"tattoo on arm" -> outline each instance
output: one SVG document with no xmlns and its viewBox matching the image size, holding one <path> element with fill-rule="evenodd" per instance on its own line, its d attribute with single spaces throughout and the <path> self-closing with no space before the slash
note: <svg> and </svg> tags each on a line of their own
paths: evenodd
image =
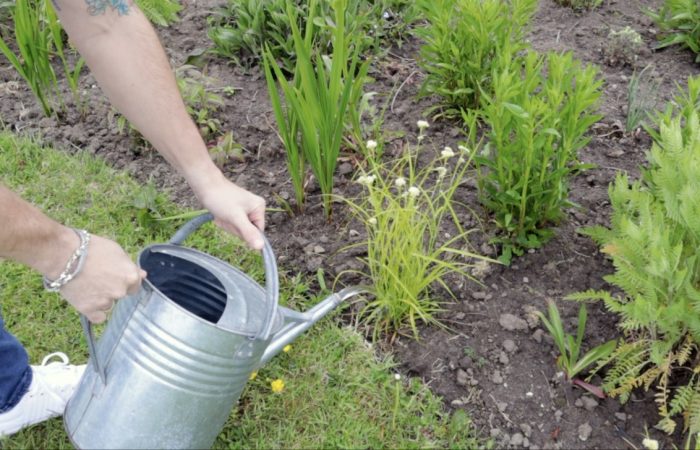
<svg viewBox="0 0 700 450">
<path fill-rule="evenodd" d="M 119 15 L 124 15 L 128 14 L 129 8 L 126 0 L 84 0 L 88 6 L 88 13 L 92 15 L 97 15 L 104 14 L 108 6 L 117 11 Z"/>
</svg>

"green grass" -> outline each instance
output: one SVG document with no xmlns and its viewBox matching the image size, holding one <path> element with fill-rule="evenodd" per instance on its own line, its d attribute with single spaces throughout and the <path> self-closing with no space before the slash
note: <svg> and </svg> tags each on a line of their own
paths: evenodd
<svg viewBox="0 0 700 450">
<path fill-rule="evenodd" d="M 463 414 L 449 415 L 443 411 L 441 401 L 417 380 L 394 379 L 395 365 L 390 358 L 378 356 L 354 329 L 339 326 L 331 315 L 297 339 L 288 353 L 282 353 L 261 369 L 256 379 L 248 383 L 240 401 L 215 444 L 216 448 L 415 448 L 436 447 L 473 448 L 479 445 L 469 419 Z M 82 227 L 114 239 L 134 256 L 147 244 L 165 241 L 180 224 L 169 221 L 142 227 L 136 219 L 134 200 L 144 189 L 126 175 L 114 171 L 88 155 L 69 156 L 0 130 L 0 167 L 1 181 L 57 219 L 72 226 Z M 76 364 L 87 361 L 87 350 L 76 311 L 57 296 L 43 291 L 39 275 L 10 261 L 0 264 L 0 299 L 8 329 L 25 344 L 33 363 L 52 351 L 65 351 Z M 191 236 L 187 244 L 232 262 L 259 280 L 263 276 L 259 256 L 242 249 L 238 242 L 209 225 Z M 60 419 L 53 419 L 0 441 L 2 449 L 49 448 L 56 449 L 71 448 Z M 285 275 L 281 281 L 281 301 L 296 309 L 304 309 L 326 293 L 311 292 L 302 277 Z M 181 212 L 162 195 L 154 203 L 160 214 L 173 215 Z M 283 379 L 286 386 L 282 393 L 271 393 L 270 380 Z"/>
</svg>

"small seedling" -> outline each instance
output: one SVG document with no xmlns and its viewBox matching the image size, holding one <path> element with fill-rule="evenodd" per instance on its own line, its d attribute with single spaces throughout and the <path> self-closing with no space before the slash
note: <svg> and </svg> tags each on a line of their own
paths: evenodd
<svg viewBox="0 0 700 450">
<path fill-rule="evenodd" d="M 633 66 L 638 59 L 640 53 L 644 47 L 644 43 L 641 36 L 637 31 L 627 26 L 619 30 L 610 30 L 607 38 L 606 45 L 603 50 L 606 63 L 611 66 L 622 65 Z"/>
</svg>

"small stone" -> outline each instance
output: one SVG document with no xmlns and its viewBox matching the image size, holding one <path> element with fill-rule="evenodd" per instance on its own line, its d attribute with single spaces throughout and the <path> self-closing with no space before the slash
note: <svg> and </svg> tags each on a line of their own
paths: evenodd
<svg viewBox="0 0 700 450">
<path fill-rule="evenodd" d="M 532 426 L 526 423 L 523 423 L 519 425 L 520 430 L 522 431 L 525 437 L 530 437 L 532 432 Z"/>
<path fill-rule="evenodd" d="M 353 168 L 352 164 L 346 162 L 339 165 L 337 170 L 340 175 L 345 175 L 352 172 Z"/>
<path fill-rule="evenodd" d="M 537 342 L 537 343 L 541 343 L 544 334 L 544 330 L 540 329 L 538 329 L 532 334 L 531 338 Z"/>
<path fill-rule="evenodd" d="M 507 407 L 508 406 L 506 402 L 497 402 L 496 405 L 499 411 L 500 412 L 502 413 L 506 411 Z"/>
<path fill-rule="evenodd" d="M 496 428 L 492 428 L 490 431 L 490 435 L 492 438 L 496 438 L 501 434 L 501 430 Z"/>
<path fill-rule="evenodd" d="M 627 414 L 623 413 L 624 412 L 619 412 L 614 414 L 617 419 L 624 422 L 625 421 L 627 420 Z"/>
<path fill-rule="evenodd" d="M 578 436 L 581 441 L 587 441 L 589 438 L 592 432 L 592 428 L 589 423 L 586 422 L 578 427 Z"/>
<path fill-rule="evenodd" d="M 456 377 L 457 383 L 458 385 L 465 386 L 468 384 L 469 377 L 467 373 L 463 370 L 458 368 Z"/>
<path fill-rule="evenodd" d="M 613 150 L 607 153 L 607 156 L 613 158 L 618 158 L 623 155 L 624 155 L 624 151 L 620 149 L 615 149 L 617 150 Z"/>
<path fill-rule="evenodd" d="M 464 402 L 463 401 L 459 399 L 456 399 L 451 402 L 451 406 L 456 407 L 464 406 Z"/>
<path fill-rule="evenodd" d="M 454 320 L 462 320 L 466 317 L 466 313 L 462 312 L 460 312 L 456 314 L 454 318 L 456 319 Z"/>
<path fill-rule="evenodd" d="M 479 381 L 473 378 L 472 378 L 469 383 L 472 386 L 477 386 L 479 383 Z"/>
<path fill-rule="evenodd" d="M 504 381 L 500 371 L 496 370 L 497 371 L 494 371 L 492 375 L 491 380 L 494 384 L 500 384 Z"/>
<path fill-rule="evenodd" d="M 348 235 L 349 233 L 349 237 L 352 238 L 359 237 L 360 233 L 356 230 L 352 229 L 350 229 Z"/>
<path fill-rule="evenodd" d="M 528 437 L 524 438 L 522 445 L 524 448 L 528 448 L 530 447 L 530 443 Z"/>
<path fill-rule="evenodd" d="M 482 291 L 472 292 L 472 297 L 477 300 L 483 300 L 485 299 L 487 295 L 485 292 Z"/>
<path fill-rule="evenodd" d="M 590 397 L 586 396 L 585 396 L 581 398 L 581 399 L 583 406 L 583 408 L 587 410 L 587 411 L 591 411 L 597 407 L 598 406 L 598 402 L 594 399 Z"/>
<path fill-rule="evenodd" d="M 514 353 L 517 349 L 517 347 L 514 341 L 510 339 L 507 339 L 503 341 L 502 345 L 506 352 L 510 353 Z"/>
<path fill-rule="evenodd" d="M 490 256 L 496 253 L 492 246 L 485 242 L 480 247 L 481 253 L 486 256 Z"/>
<path fill-rule="evenodd" d="M 564 413 L 560 410 L 556 410 L 554 414 L 556 422 L 560 422 L 562 418 L 563 414 Z"/>
<path fill-rule="evenodd" d="M 527 283 L 525 284 L 529 283 L 529 278 L 527 277 L 523 277 L 522 281 L 524 282 L 522 283 Z"/>
<path fill-rule="evenodd" d="M 499 323 L 501 327 L 509 331 L 522 330 L 528 330 L 528 325 L 526 321 L 512 314 L 506 313 L 500 315 L 499 319 Z"/>
<path fill-rule="evenodd" d="M 514 434 L 513 434 L 510 440 L 510 445 L 515 446 L 513 447 L 518 447 L 522 445 L 524 440 L 524 436 L 520 433 L 516 433 Z"/>
<path fill-rule="evenodd" d="M 505 365 L 509 364 L 509 359 L 507 355 L 504 351 L 501 351 L 499 357 L 499 362 L 504 365 Z"/>
<path fill-rule="evenodd" d="M 578 398 L 574 403 L 575 406 L 581 408 L 583 407 L 583 402 L 581 398 Z"/>
<path fill-rule="evenodd" d="M 326 250 L 321 246 L 319 245 L 315 245 L 313 248 L 313 252 L 319 254 L 325 253 Z"/>
</svg>

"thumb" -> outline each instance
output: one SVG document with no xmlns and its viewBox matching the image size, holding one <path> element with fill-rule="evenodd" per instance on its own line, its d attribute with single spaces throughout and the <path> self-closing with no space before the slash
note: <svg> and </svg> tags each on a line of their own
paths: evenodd
<svg viewBox="0 0 700 450">
<path fill-rule="evenodd" d="M 248 246 L 255 250 L 262 250 L 264 246 L 264 242 L 262 232 L 254 225 L 250 222 L 244 221 L 239 227 L 241 238 L 246 242 Z"/>
</svg>

